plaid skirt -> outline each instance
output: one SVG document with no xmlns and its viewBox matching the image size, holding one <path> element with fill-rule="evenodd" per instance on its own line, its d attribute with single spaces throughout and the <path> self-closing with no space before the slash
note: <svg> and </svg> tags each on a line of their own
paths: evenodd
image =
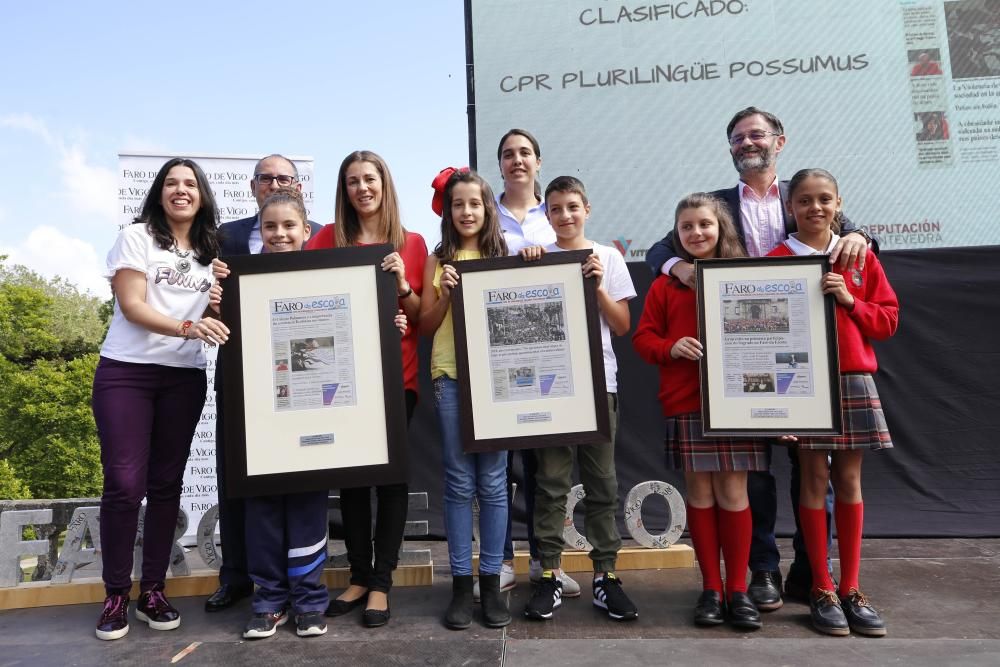
<svg viewBox="0 0 1000 667">
<path fill-rule="evenodd" d="M 667 419 L 665 444 L 667 465 L 671 468 L 694 472 L 766 471 L 769 467 L 770 455 L 767 441 L 763 439 L 739 438 L 707 438 L 703 436 L 702 422 L 699 413 L 687 413 Z"/>
<path fill-rule="evenodd" d="M 872 375 L 868 373 L 845 373 L 840 376 L 842 409 L 843 436 L 820 436 L 800 437 L 797 445 L 799 449 L 818 450 L 889 449 L 893 446 L 876 387 Z"/>
</svg>

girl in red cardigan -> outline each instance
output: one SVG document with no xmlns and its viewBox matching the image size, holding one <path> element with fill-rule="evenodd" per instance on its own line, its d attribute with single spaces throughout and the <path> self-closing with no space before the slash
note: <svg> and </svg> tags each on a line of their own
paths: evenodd
<svg viewBox="0 0 1000 667">
<path fill-rule="evenodd" d="M 844 435 L 787 439 L 796 440 L 801 471 L 800 521 L 813 576 L 810 608 L 813 627 L 826 634 L 844 636 L 851 631 L 868 636 L 885 636 L 885 624 L 858 586 L 863 519 L 860 468 L 864 449 L 888 449 L 893 447 L 872 375 L 878 365 L 869 339 L 886 339 L 896 331 L 898 320 L 898 301 L 874 253 L 867 254 L 863 267 L 844 270 L 835 267 L 821 279 L 822 293 L 834 295 L 836 307 Z M 841 201 L 834 176 L 822 169 L 801 170 L 791 179 L 786 207 L 797 223 L 798 230 L 769 255 L 784 256 L 829 253 L 838 238 Z M 832 476 L 835 495 L 835 516 L 841 568 L 839 589 L 836 593 L 827 565 L 827 532 L 824 498 L 827 485 Z"/>
<path fill-rule="evenodd" d="M 687 492 L 687 521 L 703 580 L 703 591 L 694 610 L 694 623 L 702 626 L 719 625 L 727 618 L 732 625 L 744 629 L 761 628 L 760 614 L 746 592 L 745 574 L 748 566 L 752 524 L 747 493 L 747 471 L 768 469 L 767 447 L 763 440 L 704 438 L 700 415 L 699 364 L 704 349 L 697 337 L 696 293 L 672 276 L 661 275 L 655 280 L 646 297 L 644 309 L 632 344 L 646 362 L 659 365 L 660 381 L 659 397 L 667 420 L 666 446 L 668 466 L 684 469 Z M 674 244 L 685 261 L 717 257 L 746 256 L 725 203 L 710 195 L 698 193 L 682 198 L 675 211 Z M 725 600 L 719 559 L 720 545 L 726 568 Z"/>
</svg>

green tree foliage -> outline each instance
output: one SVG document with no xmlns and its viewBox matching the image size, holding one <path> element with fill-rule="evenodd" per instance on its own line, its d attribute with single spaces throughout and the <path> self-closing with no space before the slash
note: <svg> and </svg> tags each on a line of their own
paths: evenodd
<svg viewBox="0 0 1000 667">
<path fill-rule="evenodd" d="M 34 497 L 45 498 L 90 497 L 100 495 L 102 484 L 99 443 L 90 405 L 90 393 L 98 354 L 89 354 L 70 361 L 38 360 L 28 369 L 7 365 L 0 380 L 0 446 L 5 446 L 0 456 L 6 456 L 31 490 Z"/>
<path fill-rule="evenodd" d="M 21 499 L 27 499 L 31 497 L 30 491 L 27 486 L 18 478 L 15 471 L 8 461 L 4 460 L 0 460 L 0 499 L 14 500 Z"/>
<path fill-rule="evenodd" d="M 20 265 L 7 266 L 0 255 L 0 353 L 9 360 L 22 365 L 29 365 L 37 359 L 71 359 L 98 350 L 106 332 L 110 318 L 108 308 L 96 297 L 79 291 L 75 286 L 61 278 L 47 279 Z"/>
<path fill-rule="evenodd" d="M 18 497 L 7 492 L 44 498 L 89 497 L 100 495 L 102 485 L 99 444 L 91 411 L 90 392 L 98 357 L 96 353 L 107 329 L 110 311 L 108 305 L 59 278 L 48 280 L 20 265 L 7 266 L 0 255 L 0 439 L 0 497 Z"/>
</svg>

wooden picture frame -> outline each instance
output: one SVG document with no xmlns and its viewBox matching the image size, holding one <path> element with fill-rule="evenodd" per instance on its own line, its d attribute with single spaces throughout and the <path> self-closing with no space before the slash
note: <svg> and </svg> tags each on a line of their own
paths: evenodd
<svg viewBox="0 0 1000 667">
<path fill-rule="evenodd" d="M 232 333 L 220 353 L 224 386 L 224 434 L 227 495 L 241 497 L 395 483 L 407 479 L 407 426 L 399 331 L 392 325 L 398 304 L 394 274 L 380 270 L 382 259 L 393 250 L 389 245 L 226 257 L 231 274 L 223 282 L 222 317 Z"/>
<path fill-rule="evenodd" d="M 827 255 L 696 260 L 699 338 L 704 346 L 704 356 L 700 363 L 702 420 L 705 436 L 773 437 L 783 435 L 834 435 L 842 433 L 842 419 L 835 303 L 833 296 L 822 294 L 821 279 L 830 269 Z"/>
<path fill-rule="evenodd" d="M 470 453 L 553 446 L 610 443 L 610 429 L 597 296 L 596 280 L 583 277 L 581 267 L 592 252 L 586 250 L 546 253 L 539 261 L 527 262 L 518 257 L 453 262 L 461 278 L 451 297 L 460 398 L 461 427 L 464 450 Z"/>
</svg>

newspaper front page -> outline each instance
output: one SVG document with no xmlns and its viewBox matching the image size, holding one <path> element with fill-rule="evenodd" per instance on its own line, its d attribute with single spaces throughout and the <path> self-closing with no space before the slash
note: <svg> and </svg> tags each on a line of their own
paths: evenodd
<svg viewBox="0 0 1000 667">
<path fill-rule="evenodd" d="M 574 384 L 566 326 L 565 288 L 562 283 L 503 289 L 484 290 L 489 341 L 489 353 L 493 402 L 500 402 L 569 397 L 574 396 Z"/>
<path fill-rule="evenodd" d="M 303 298 L 275 299 L 269 301 L 275 410 L 280 412 L 356 405 L 354 344 L 352 338 L 350 294 L 338 294 Z"/>
<path fill-rule="evenodd" d="M 810 355 L 809 299 L 805 280 L 795 279 L 766 281 L 724 281 L 719 284 L 723 333 L 723 349 L 722 362 L 726 397 L 800 396 L 811 397 L 816 395 Z"/>
</svg>

